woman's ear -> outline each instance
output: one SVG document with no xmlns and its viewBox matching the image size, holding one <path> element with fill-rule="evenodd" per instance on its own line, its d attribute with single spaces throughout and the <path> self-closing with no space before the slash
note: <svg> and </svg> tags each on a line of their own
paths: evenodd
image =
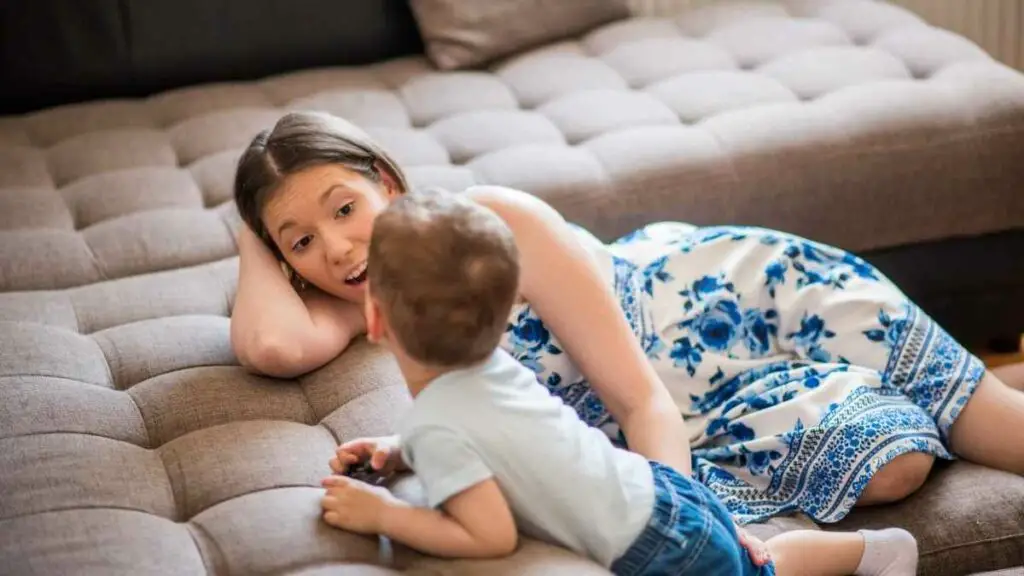
<svg viewBox="0 0 1024 576">
<path fill-rule="evenodd" d="M 385 197 L 390 200 L 404 192 L 400 184 L 385 164 L 379 161 L 375 163 L 375 168 L 381 179 L 381 185 L 384 190 Z"/>
</svg>

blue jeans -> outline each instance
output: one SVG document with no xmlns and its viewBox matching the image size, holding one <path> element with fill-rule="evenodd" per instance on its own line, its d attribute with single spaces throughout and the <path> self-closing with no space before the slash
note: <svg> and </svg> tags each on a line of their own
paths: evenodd
<svg viewBox="0 0 1024 576">
<path fill-rule="evenodd" d="M 651 462 L 655 485 L 655 500 L 654 509 L 648 525 L 627 551 L 611 565 L 611 571 L 618 576 L 680 576 L 687 575 L 712 576 L 774 576 L 775 570 L 771 564 L 758 568 L 750 559 L 748 552 L 741 546 L 734 522 L 728 511 L 715 494 L 699 482 L 683 476 L 672 469 L 656 462 Z"/>
</svg>

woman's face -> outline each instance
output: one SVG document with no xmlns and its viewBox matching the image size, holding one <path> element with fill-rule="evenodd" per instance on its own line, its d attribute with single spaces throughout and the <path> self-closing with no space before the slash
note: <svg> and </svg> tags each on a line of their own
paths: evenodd
<svg viewBox="0 0 1024 576">
<path fill-rule="evenodd" d="M 318 165 L 289 175 L 267 203 L 263 211 L 263 223 L 287 262 L 302 278 L 326 292 L 346 300 L 358 303 L 362 302 L 365 288 L 367 254 L 374 220 L 398 192 L 390 178 L 377 183 L 341 165 Z"/>
</svg>

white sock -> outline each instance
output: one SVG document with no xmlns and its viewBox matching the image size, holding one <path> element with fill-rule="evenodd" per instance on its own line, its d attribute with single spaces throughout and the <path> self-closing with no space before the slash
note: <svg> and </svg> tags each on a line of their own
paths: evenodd
<svg viewBox="0 0 1024 576">
<path fill-rule="evenodd" d="M 906 530 L 895 528 L 880 530 L 859 530 L 865 542 L 864 552 L 860 563 L 854 576 L 916 576 L 918 557 L 918 549 L 916 539 Z"/>
</svg>

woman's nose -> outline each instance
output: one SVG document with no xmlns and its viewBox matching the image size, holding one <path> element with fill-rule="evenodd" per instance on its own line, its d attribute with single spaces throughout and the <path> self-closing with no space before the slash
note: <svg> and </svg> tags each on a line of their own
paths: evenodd
<svg viewBox="0 0 1024 576">
<path fill-rule="evenodd" d="M 331 264 L 339 265 L 348 263 L 349 258 L 352 251 L 353 246 L 352 242 L 345 238 L 341 237 L 325 238 L 327 256 Z"/>
</svg>

